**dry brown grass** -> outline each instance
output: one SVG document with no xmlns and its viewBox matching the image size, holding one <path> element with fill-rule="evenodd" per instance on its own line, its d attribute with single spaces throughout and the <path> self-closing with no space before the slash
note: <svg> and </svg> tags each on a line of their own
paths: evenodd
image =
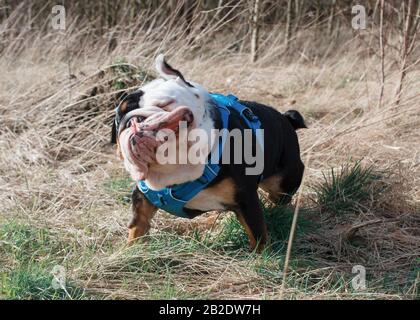
<svg viewBox="0 0 420 320">
<path fill-rule="evenodd" d="M 109 141 L 113 105 L 120 90 L 115 83 L 123 77 L 128 88 L 142 83 L 110 67 L 120 58 L 135 66 L 134 71 L 151 72 L 153 54 L 165 51 L 171 63 L 184 71 L 187 77 L 201 83 L 211 91 L 232 92 L 244 99 L 249 99 L 273 105 L 283 112 L 292 106 L 305 114 L 310 129 L 299 131 L 302 154 L 312 153 L 302 197 L 305 206 L 312 210 L 304 217 L 318 229 L 305 232 L 297 238 L 292 256 L 296 265 L 290 272 L 286 297 L 314 299 L 385 298 L 393 299 L 418 297 L 420 242 L 420 177 L 419 173 L 420 117 L 420 73 L 417 67 L 408 73 L 403 96 L 398 109 L 393 106 L 394 91 L 398 78 L 398 70 L 390 59 L 385 65 L 387 76 L 383 109 L 376 109 L 380 83 L 378 77 L 380 63 L 376 55 L 368 55 L 364 41 L 346 34 L 346 41 L 332 50 L 323 42 L 313 44 L 310 30 L 299 39 L 299 50 L 285 58 L 279 56 L 284 41 L 273 32 L 264 34 L 261 59 L 253 65 L 247 63 L 246 52 L 230 47 L 236 35 L 213 33 L 218 26 L 205 27 L 195 45 L 188 45 L 182 30 L 171 20 L 169 27 L 127 36 L 121 35 L 114 51 L 108 52 L 107 36 L 90 44 L 83 29 L 70 28 L 65 36 L 58 33 L 29 35 L 23 34 L 8 45 L 0 59 L 0 201 L 0 224 L 18 223 L 47 230 L 60 249 L 51 254 L 54 261 L 66 265 L 69 275 L 78 286 L 86 290 L 86 297 L 117 298 L 276 298 L 280 289 L 282 254 L 273 253 L 260 256 L 241 250 L 218 250 L 202 239 L 220 233 L 226 215 L 214 223 L 215 214 L 189 221 L 171 218 L 163 212 L 156 217 L 149 241 L 131 248 L 125 248 L 126 225 L 130 214 L 125 197 L 129 192 L 126 175 Z M 384 194 L 377 194 L 358 212 L 346 215 L 319 211 L 312 201 L 314 194 L 310 187 L 322 180 L 322 173 L 360 158 L 362 163 L 390 173 L 380 181 L 389 187 Z M 350 288 L 351 266 L 363 264 L 368 272 L 368 289 L 358 293 Z M 1 271 L 7 274 L 17 265 L 7 248 L 12 240 L 4 239 L 1 245 L 8 250 L 0 250 Z M 72 76 L 69 80 L 65 38 L 70 49 Z M 299 260 L 305 260 L 307 252 L 310 262 L 300 267 Z M 314 55 L 315 47 L 326 54 Z M 389 287 L 383 284 L 389 278 Z"/>
</svg>

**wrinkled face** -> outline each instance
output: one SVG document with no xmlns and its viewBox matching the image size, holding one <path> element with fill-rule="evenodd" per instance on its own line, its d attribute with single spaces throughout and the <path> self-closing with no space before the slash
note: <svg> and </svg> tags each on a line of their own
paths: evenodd
<svg viewBox="0 0 420 320">
<path fill-rule="evenodd" d="M 164 143 L 174 143 L 179 150 L 181 142 L 179 138 L 179 131 L 181 126 L 188 131 L 197 128 L 209 129 L 206 108 L 206 104 L 209 99 L 209 93 L 200 86 L 186 81 L 180 72 L 174 69 L 165 62 L 163 56 L 159 56 L 156 60 L 156 69 L 163 78 L 154 80 L 123 99 L 116 111 L 115 136 L 117 142 L 126 167 L 134 180 L 143 180 L 147 178 L 149 171 L 162 169 L 156 159 L 156 149 Z M 161 134 L 163 132 L 171 133 L 175 138 L 168 142 L 168 138 Z"/>
</svg>

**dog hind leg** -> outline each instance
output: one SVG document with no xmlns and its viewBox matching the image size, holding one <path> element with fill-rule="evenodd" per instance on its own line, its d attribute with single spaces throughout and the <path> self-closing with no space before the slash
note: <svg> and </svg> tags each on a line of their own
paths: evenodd
<svg viewBox="0 0 420 320">
<path fill-rule="evenodd" d="M 268 199 L 273 203 L 271 204 L 275 205 L 279 203 L 281 198 L 285 196 L 282 186 L 282 178 L 279 174 L 275 174 L 265 179 L 260 183 L 259 187 L 267 193 L 268 197 Z"/>
<path fill-rule="evenodd" d="M 248 195 L 239 204 L 239 209 L 235 211 L 237 217 L 239 221 L 244 228 L 249 238 L 250 249 L 252 250 L 256 249 L 257 252 L 260 253 L 264 247 L 268 240 L 267 227 L 264 218 L 263 212 L 259 203 L 258 195 L 256 190 L 252 196 Z"/>
</svg>

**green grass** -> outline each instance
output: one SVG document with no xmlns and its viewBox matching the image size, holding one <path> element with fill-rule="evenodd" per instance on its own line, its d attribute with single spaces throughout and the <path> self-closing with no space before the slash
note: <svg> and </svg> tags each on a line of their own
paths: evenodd
<svg viewBox="0 0 420 320">
<path fill-rule="evenodd" d="M 134 183 L 133 182 L 131 178 L 127 177 L 122 177 L 124 178 L 111 178 L 105 181 L 103 185 L 105 192 L 106 192 L 114 196 L 115 196 L 118 201 L 119 202 L 123 204 L 130 204 L 131 202 L 131 192 L 130 192 L 133 188 Z"/>
<path fill-rule="evenodd" d="M 68 278 L 66 282 L 65 290 L 61 288 L 57 289 L 53 289 L 53 267 L 63 262 L 62 255 L 65 249 L 64 245 L 53 239 L 54 238 L 46 228 L 40 228 L 16 221 L 10 221 L 0 225 L 0 255 L 3 262 L 0 268 L 0 291 L 2 296 L 6 299 L 79 299 L 84 298 L 84 290 L 72 285 Z"/>
<path fill-rule="evenodd" d="M 53 286 L 53 274 L 45 269 L 36 264 L 32 264 L 31 266 L 27 265 L 14 270 L 3 276 L 0 286 L 2 292 L 7 299 L 23 299 L 44 300 L 57 299 L 61 300 L 66 299 L 84 299 L 84 290 L 68 284 L 65 285 L 65 289 L 55 289 Z"/>
<path fill-rule="evenodd" d="M 219 251 L 228 256 L 233 256 L 237 259 L 249 262 L 249 267 L 266 280 L 271 283 L 281 283 L 284 260 L 289 234 L 294 212 L 294 208 L 290 206 L 279 205 L 275 206 L 271 206 L 266 202 L 262 200 L 261 205 L 263 209 L 265 220 L 267 224 L 270 241 L 261 254 L 248 251 L 248 238 L 243 228 L 234 215 L 230 216 L 224 220 L 221 232 L 216 237 L 206 237 L 203 242 L 208 246 L 214 250 Z M 309 232 L 314 232 L 316 225 L 305 218 L 310 213 L 309 209 L 301 208 L 299 214 L 297 227 L 295 235 L 295 242 L 294 253 L 292 259 L 289 263 L 289 270 L 295 270 L 309 267 L 310 263 L 306 252 L 301 252 L 301 249 L 296 244 L 301 236 Z"/>
<path fill-rule="evenodd" d="M 387 271 L 383 276 L 381 283 L 377 284 L 381 287 L 384 288 L 389 292 L 406 292 L 410 289 L 413 290 L 413 286 L 416 293 L 417 299 L 420 300 L 420 258 L 417 258 L 415 262 L 411 265 L 408 272 L 401 272 L 401 270 L 393 270 L 393 272 Z"/>
<path fill-rule="evenodd" d="M 148 294 L 148 299 L 159 300 L 174 300 L 185 299 L 183 300 L 190 299 L 207 299 L 207 296 L 204 294 L 191 294 L 182 288 L 183 284 L 178 282 L 171 275 L 169 271 L 165 276 L 166 281 L 162 284 L 152 287 Z"/>
<path fill-rule="evenodd" d="M 268 229 L 270 241 L 267 251 L 283 252 L 288 239 L 294 212 L 292 207 L 283 205 L 271 206 L 266 201 L 261 201 L 261 205 L 263 209 L 264 216 Z M 222 230 L 216 239 L 209 239 L 209 244 L 212 248 L 219 249 L 232 250 L 243 249 L 247 250 L 248 246 L 248 238 L 245 231 L 234 215 L 233 215 L 224 220 Z M 305 219 L 306 214 L 308 214 L 310 210 L 302 208 L 300 211 L 296 233 L 297 236 L 303 233 L 308 232 L 314 228 L 313 223 Z"/>
<path fill-rule="evenodd" d="M 264 297 L 275 297 L 281 284 L 285 253 L 294 211 L 292 206 L 272 206 L 261 202 L 270 237 L 270 243 L 261 254 L 249 252 L 247 235 L 234 215 L 225 216 L 217 233 L 203 233 L 192 230 L 180 235 L 172 231 L 154 232 L 132 247 L 125 247 L 123 239 L 117 236 L 100 243 L 96 242 L 82 248 L 77 245 L 77 239 L 70 234 L 66 237 L 47 228 L 16 221 L 4 222 L 0 227 L 0 297 L 6 299 L 90 299 L 95 293 L 98 298 L 123 298 L 136 297 L 148 299 L 202 299 L 218 297 L 217 288 L 210 285 L 214 282 L 228 292 L 235 289 L 235 282 L 240 284 L 247 279 L 252 279 L 249 286 L 268 291 L 260 294 Z M 337 271 L 330 268 L 332 262 L 337 262 L 337 255 L 321 245 L 322 253 L 310 239 L 324 229 L 315 222 L 318 212 L 303 206 L 300 210 L 287 280 L 287 287 L 293 290 L 287 298 L 300 297 L 304 294 L 312 296 L 318 293 L 333 295 L 354 293 L 351 287 L 352 272 L 342 269 Z M 379 191 L 377 182 L 382 176 L 370 167 L 364 169 L 358 162 L 332 171 L 330 176 L 324 176 L 324 181 L 316 186 L 317 202 L 321 210 L 334 213 L 355 212 L 361 208 L 355 201 L 366 207 Z M 391 272 L 383 277 L 368 279 L 368 289 L 380 292 L 407 292 L 418 277 L 418 266 L 412 265 L 408 280 L 406 271 Z M 132 184 L 128 177 L 118 179 L 110 178 L 102 186 L 108 193 L 124 203 L 129 203 L 122 197 L 127 196 Z M 51 272 L 55 265 L 63 265 L 69 272 L 66 282 L 66 290 L 52 288 L 53 276 Z M 224 287 L 225 276 L 233 289 Z M 336 219 L 342 219 L 347 216 L 338 214 Z"/>
<path fill-rule="evenodd" d="M 0 248 L 0 251 L 6 254 L 11 255 L 18 261 L 22 263 L 26 263 L 30 260 L 46 257 L 49 253 L 56 245 L 52 240 L 47 229 L 36 228 L 27 224 L 23 224 L 15 221 L 10 221 L 0 226 L 0 237 L 2 240 L 2 244 Z"/>
<path fill-rule="evenodd" d="M 323 175 L 324 179 L 321 183 L 315 185 L 313 189 L 316 195 L 315 202 L 323 212 L 328 212 L 337 214 L 358 212 L 368 206 L 370 201 L 374 198 L 376 194 L 383 191 L 381 186 L 377 183 L 381 178 L 383 173 L 377 171 L 371 166 L 365 168 L 361 166 L 360 160 L 355 163 L 343 165 L 339 170 L 330 169 L 330 175 Z"/>
</svg>

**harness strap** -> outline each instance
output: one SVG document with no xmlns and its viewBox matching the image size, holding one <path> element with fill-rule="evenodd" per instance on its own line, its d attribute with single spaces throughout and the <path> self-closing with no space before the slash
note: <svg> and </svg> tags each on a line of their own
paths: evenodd
<svg viewBox="0 0 420 320">
<path fill-rule="evenodd" d="M 153 190 L 148 187 L 145 181 L 142 180 L 138 182 L 139 189 L 147 198 L 154 205 L 162 209 L 179 217 L 188 218 L 190 217 L 183 211 L 185 204 L 201 191 L 216 177 L 220 168 L 220 166 L 216 172 L 207 164 L 201 177 L 193 181 L 157 190 Z"/>
<path fill-rule="evenodd" d="M 241 117 L 241 118 L 245 120 L 247 126 L 252 130 L 255 135 L 257 139 L 258 144 L 262 149 L 262 153 L 264 150 L 264 143 L 263 136 L 260 131 L 261 123 L 258 117 L 254 114 L 250 108 L 245 106 L 238 102 L 238 98 L 234 95 L 230 94 L 226 96 L 219 94 L 211 94 L 213 99 L 217 101 L 221 105 L 225 104 L 230 107 L 238 111 Z"/>
</svg>

